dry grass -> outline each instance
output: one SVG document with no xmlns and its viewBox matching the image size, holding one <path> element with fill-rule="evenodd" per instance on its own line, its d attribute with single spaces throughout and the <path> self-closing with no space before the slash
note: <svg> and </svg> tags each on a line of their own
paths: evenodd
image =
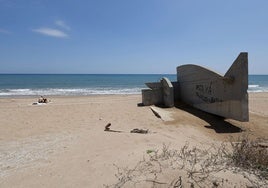
<svg viewBox="0 0 268 188">
<path fill-rule="evenodd" d="M 149 149 L 147 150 L 143 160 L 138 163 L 134 168 L 121 168 L 116 166 L 117 170 L 116 176 L 118 180 L 117 184 L 110 185 L 105 187 L 112 187 L 116 188 L 123 187 L 173 187 L 230 187 L 237 186 L 236 184 L 232 184 L 228 179 L 220 178 L 216 173 L 229 171 L 235 175 L 240 174 L 249 181 L 247 183 L 239 185 L 238 186 L 263 187 L 268 184 L 267 175 L 267 163 L 268 157 L 267 152 L 267 148 L 258 147 L 259 143 L 263 141 L 259 139 L 254 141 L 250 140 L 247 136 L 242 138 L 244 139 L 229 143 L 224 143 L 219 146 L 214 146 L 214 145 L 207 149 L 200 149 L 196 147 L 190 147 L 188 143 L 187 143 L 179 150 L 170 149 L 165 143 L 161 150 Z"/>
<path fill-rule="evenodd" d="M 232 151 L 230 156 L 234 165 L 253 172 L 261 178 L 268 180 L 268 148 L 266 144 L 268 143 L 266 139 L 260 139 L 252 140 L 247 136 L 242 136 L 235 142 L 231 142 Z"/>
</svg>

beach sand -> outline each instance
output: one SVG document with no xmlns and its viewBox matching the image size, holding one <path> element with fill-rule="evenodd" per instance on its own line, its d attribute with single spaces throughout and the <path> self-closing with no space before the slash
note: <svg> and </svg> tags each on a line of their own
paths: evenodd
<svg viewBox="0 0 268 188">
<path fill-rule="evenodd" d="M 103 187 L 114 184 L 119 180 L 116 176 L 118 167 L 122 168 L 127 167 L 131 169 L 145 157 L 148 156 L 147 152 L 161 149 L 164 144 L 175 149 L 180 149 L 186 144 L 200 148 L 206 148 L 213 144 L 219 144 L 230 139 L 230 136 L 236 138 L 246 133 L 251 138 L 268 137 L 268 93 L 253 93 L 249 94 L 250 122 L 240 122 L 232 120 L 224 120 L 179 104 L 177 108 L 164 109 L 170 115 L 170 119 L 166 121 L 156 117 L 149 107 L 138 107 L 137 104 L 141 102 L 141 95 L 106 95 L 70 97 L 48 97 L 52 102 L 42 105 L 31 105 L 38 100 L 32 97 L 24 98 L 0 98 L 0 187 Z M 230 187 L 250 184 L 248 180 L 239 175 L 235 176 L 230 172 L 220 176 L 230 180 Z M 149 130 L 148 134 L 129 133 L 134 128 Z M 111 131 L 104 131 L 105 126 L 111 122 Z M 145 182 L 137 187 L 149 187 Z M 135 186 L 130 183 L 127 187 Z"/>
</svg>

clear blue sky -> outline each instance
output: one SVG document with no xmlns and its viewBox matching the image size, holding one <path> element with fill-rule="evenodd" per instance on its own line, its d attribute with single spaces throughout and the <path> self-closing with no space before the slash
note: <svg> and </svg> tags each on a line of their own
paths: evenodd
<svg viewBox="0 0 268 188">
<path fill-rule="evenodd" d="M 268 74 L 268 0 L 262 0 L 194 0 L 85 0 L 0 0 L 0 73 L 169 73 L 176 74 L 176 66 L 190 63 L 208 67 L 223 74 L 232 63 L 239 53 L 243 51 L 249 52 L 249 74 Z"/>
</svg>

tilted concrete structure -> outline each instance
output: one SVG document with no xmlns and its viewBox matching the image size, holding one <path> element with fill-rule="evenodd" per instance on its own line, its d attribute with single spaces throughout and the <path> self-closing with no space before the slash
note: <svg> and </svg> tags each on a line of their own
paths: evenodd
<svg viewBox="0 0 268 188">
<path fill-rule="evenodd" d="M 169 107 L 174 105 L 166 105 L 165 101 L 171 101 L 173 96 L 173 102 L 179 100 L 201 110 L 224 117 L 242 121 L 249 121 L 248 106 L 248 95 L 247 91 L 248 87 L 248 54 L 245 52 L 240 54 L 226 73 L 224 76 L 200 66 L 194 65 L 184 65 L 177 67 L 177 82 L 172 83 L 173 87 L 169 86 L 165 88 L 172 88 L 172 90 L 168 90 L 169 94 L 163 93 L 162 87 L 163 83 L 147 83 L 147 86 L 151 88 L 150 91 L 142 90 L 143 105 L 149 105 L 162 103 Z M 167 83 L 171 83 L 167 78 Z M 173 95 L 169 93 L 173 91 Z M 171 104 L 172 103 L 167 102 L 167 104 Z"/>
</svg>

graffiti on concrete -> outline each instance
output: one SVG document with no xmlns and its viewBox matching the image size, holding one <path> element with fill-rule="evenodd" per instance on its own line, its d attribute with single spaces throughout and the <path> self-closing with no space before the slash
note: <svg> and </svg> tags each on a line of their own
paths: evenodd
<svg viewBox="0 0 268 188">
<path fill-rule="evenodd" d="M 212 93 L 212 82 L 210 82 L 209 85 L 204 84 L 200 84 L 196 85 L 196 96 L 202 100 L 203 101 L 207 103 L 211 103 L 222 102 L 224 101 L 220 99 L 212 96 L 211 97 Z"/>
</svg>

